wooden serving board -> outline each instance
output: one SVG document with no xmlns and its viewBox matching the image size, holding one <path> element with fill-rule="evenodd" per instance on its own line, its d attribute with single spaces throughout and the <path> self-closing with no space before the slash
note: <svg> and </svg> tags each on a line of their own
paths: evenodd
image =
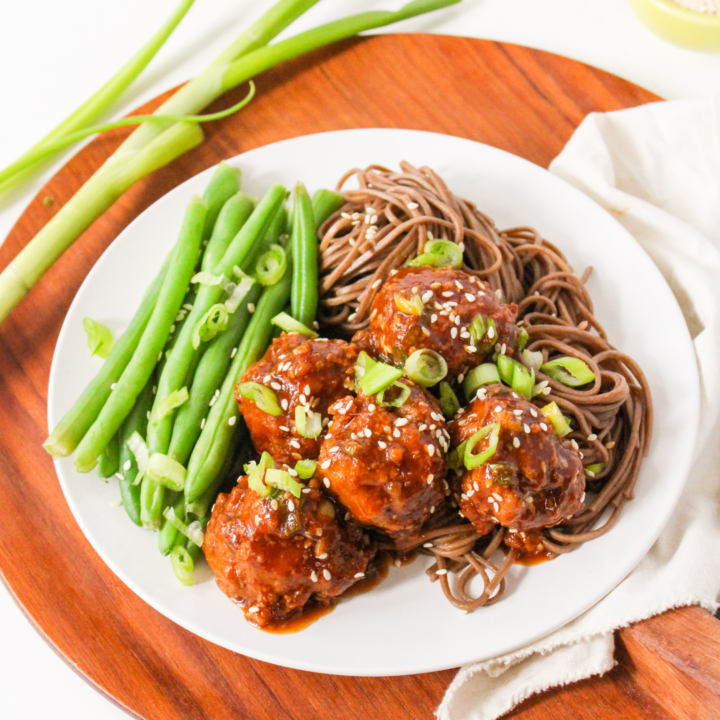
<svg viewBox="0 0 720 720">
<path fill-rule="evenodd" d="M 194 636 L 153 610 L 125 587 L 95 554 L 72 517 L 59 486 L 50 457 L 40 447 L 47 434 L 46 415 L 47 385 L 52 356 L 62 321 L 79 286 L 102 252 L 131 220 L 170 189 L 222 159 L 282 139 L 329 130 L 364 127 L 410 128 L 448 133 L 494 145 L 547 167 L 588 112 L 627 108 L 660 99 L 620 78 L 562 57 L 508 44 L 430 35 L 386 35 L 345 42 L 257 77 L 258 97 L 239 114 L 205 127 L 208 139 L 201 146 L 137 184 L 82 236 L 48 273 L 0 329 L 0 505 L 4 509 L 0 535 L 0 568 L 5 582 L 40 634 L 78 673 L 131 715 L 149 720 L 177 718 L 379 720 L 431 719 L 455 671 L 394 678 L 347 678 L 299 672 L 248 659 Z M 608 675 L 532 698 L 510 715 L 516 719 L 720 717 L 720 635 L 717 621 L 699 609 L 672 612 L 619 633 L 619 666 Z M 20 250 L 130 132 L 118 129 L 99 138 L 73 157 L 34 199 L 0 250 L 0 269 Z M 220 104 L 225 107 L 245 93 L 242 88 Z M 155 109 L 164 96 L 137 110 L 145 113 Z"/>
</svg>

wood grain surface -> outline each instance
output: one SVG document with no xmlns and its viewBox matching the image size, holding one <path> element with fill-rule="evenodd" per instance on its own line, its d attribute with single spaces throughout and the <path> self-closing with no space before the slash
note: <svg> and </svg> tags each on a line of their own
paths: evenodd
<svg viewBox="0 0 720 720">
<path fill-rule="evenodd" d="M 660 98 L 617 77 L 561 57 L 508 44 L 426 35 L 387 35 L 346 42 L 282 66 L 256 79 L 259 94 L 247 110 L 206 127 L 206 143 L 137 184 L 83 235 L 38 284 L 0 329 L 0 503 L 4 509 L 0 538 L 0 568 L 4 581 L 47 642 L 90 683 L 135 717 L 153 720 L 170 718 L 380 720 L 431 719 L 455 671 L 394 678 L 349 678 L 292 671 L 240 656 L 190 634 L 149 607 L 122 584 L 91 549 L 67 507 L 48 455 L 40 447 L 46 435 L 47 384 L 53 351 L 64 316 L 80 284 L 101 253 L 133 218 L 173 187 L 224 158 L 282 139 L 329 130 L 364 127 L 409 128 L 442 132 L 488 143 L 546 167 L 587 113 L 637 106 Z M 716 718 L 720 679 L 718 622 L 700 610 L 675 611 L 620 633 L 620 665 L 612 673 L 530 699 L 510 716 L 527 720 L 578 718 Z M 9 261 L 80 186 L 130 131 L 117 129 L 97 139 L 70 160 L 32 202 L 0 249 L 0 268 Z M 241 89 L 212 108 L 227 107 L 245 91 Z M 710 715 L 697 713 L 697 695 Z M 137 111 L 155 109 L 165 95 Z"/>
</svg>

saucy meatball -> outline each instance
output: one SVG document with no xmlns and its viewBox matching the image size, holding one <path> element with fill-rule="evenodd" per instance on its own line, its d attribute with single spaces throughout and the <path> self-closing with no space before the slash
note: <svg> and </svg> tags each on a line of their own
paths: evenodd
<svg viewBox="0 0 720 720">
<path fill-rule="evenodd" d="M 293 466 L 298 459 L 317 458 L 322 438 L 304 438 L 296 428 L 295 407 L 302 406 L 326 418 L 328 407 L 339 398 L 344 397 L 353 386 L 354 366 L 359 351 L 356 346 L 341 340 L 310 339 L 299 333 L 284 334 L 275 339 L 265 355 L 244 373 L 241 382 L 254 382 L 271 389 L 275 394 L 282 411 L 282 415 L 274 416 L 257 407 L 253 400 L 239 395 L 237 385 L 235 391 L 240 411 L 247 425 L 256 450 L 260 453 L 267 451 L 279 462 Z"/>
<path fill-rule="evenodd" d="M 356 334 L 355 340 L 371 354 L 399 366 L 417 349 L 430 349 L 442 355 L 448 366 L 448 379 L 452 381 L 481 363 L 486 355 L 497 345 L 505 345 L 505 352 L 511 356 L 517 340 L 518 330 L 515 324 L 517 313 L 517 305 L 500 303 L 489 286 L 474 276 L 448 267 L 438 268 L 423 266 L 402 268 L 390 277 L 373 301 L 369 329 Z M 495 329 L 487 329 L 485 340 L 475 346 L 471 331 L 471 324 L 481 314 L 486 325 L 489 318 L 494 321 Z"/>
<path fill-rule="evenodd" d="M 316 472 L 328 488 L 359 522 L 382 529 L 395 538 L 418 530 L 445 498 L 445 455 L 449 439 L 438 403 L 433 397 L 407 379 L 402 380 L 411 393 L 401 407 L 381 407 L 375 397 L 359 393 L 357 397 L 347 397 L 337 402 L 328 410 L 333 417 L 322 445 Z"/>
<path fill-rule="evenodd" d="M 496 451 L 486 462 L 464 474 L 461 481 L 460 510 L 484 535 L 498 524 L 517 532 L 552 526 L 573 515 L 581 508 L 585 487 L 585 479 L 581 458 L 568 441 L 557 437 L 551 424 L 534 405 L 509 389 L 497 384 L 480 391 L 475 400 L 458 414 L 449 426 L 455 448 L 490 424 L 499 424 L 499 436 Z M 478 454 L 487 449 L 490 443 L 489 435 L 477 443 L 471 452 Z"/>
<path fill-rule="evenodd" d="M 203 549 L 219 588 L 242 607 L 249 621 L 261 627 L 287 620 L 301 613 L 310 600 L 326 605 L 363 577 L 374 550 L 361 528 L 350 519 L 345 521 L 343 512 L 319 487 L 318 480 L 312 480 L 299 499 L 288 493 L 278 498 L 262 497 L 249 488 L 245 475 L 230 493 L 219 495 L 206 531 Z"/>
</svg>

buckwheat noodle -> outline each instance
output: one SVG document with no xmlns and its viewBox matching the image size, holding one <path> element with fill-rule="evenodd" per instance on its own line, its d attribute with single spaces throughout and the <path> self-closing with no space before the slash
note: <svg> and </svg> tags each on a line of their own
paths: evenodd
<svg viewBox="0 0 720 720">
<path fill-rule="evenodd" d="M 612 346 L 594 314 L 593 304 L 585 286 L 591 267 L 578 279 L 562 253 L 529 226 L 501 230 L 471 203 L 455 197 L 435 171 L 403 162 L 398 173 L 376 165 L 348 171 L 338 183 L 338 191 L 353 177 L 359 188 L 344 190 L 345 203 L 320 229 L 320 293 L 319 320 L 329 333 L 347 337 L 368 326 L 372 301 L 391 271 L 422 252 L 428 238 L 441 238 L 460 244 L 464 249 L 464 271 L 483 279 L 503 301 L 517 303 L 519 321 L 529 333 L 528 349 L 542 352 L 544 360 L 561 354 L 583 359 L 595 374 L 595 383 L 582 389 L 567 387 L 538 371 L 536 383 L 544 383 L 543 394 L 536 399 L 538 407 L 554 401 L 578 429 L 566 436 L 577 444 L 585 466 L 604 462 L 605 468 L 594 477 L 588 476 L 583 508 L 571 518 L 538 532 L 541 548 L 552 556 L 568 552 L 610 530 L 617 521 L 626 502 L 632 499 L 640 464 L 649 447 L 653 423 L 652 400 L 645 376 L 635 361 Z M 498 601 L 505 586 L 504 576 L 519 552 L 511 547 L 499 565 L 490 559 L 507 539 L 506 529 L 499 526 L 491 535 L 480 536 L 472 525 L 458 514 L 456 496 L 451 495 L 418 537 L 415 547 L 436 557 L 427 575 L 439 581 L 450 603 L 467 612 Z M 483 591 L 473 598 L 469 586 L 474 577 L 482 578 Z M 457 575 L 451 586 L 449 572 Z"/>
</svg>

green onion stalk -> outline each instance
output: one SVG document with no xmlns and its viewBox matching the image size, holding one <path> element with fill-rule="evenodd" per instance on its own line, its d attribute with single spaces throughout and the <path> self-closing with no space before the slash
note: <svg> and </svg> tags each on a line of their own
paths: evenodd
<svg viewBox="0 0 720 720">
<path fill-rule="evenodd" d="M 47 160 L 67 145 L 88 135 L 82 135 L 69 140 L 65 140 L 86 129 L 109 111 L 113 104 L 139 75 L 161 48 L 193 4 L 195 0 L 181 0 L 171 16 L 155 35 L 136 54 L 127 64 L 87 101 L 70 115 L 33 147 L 8 166 L 0 171 L 0 193 L 12 188 L 21 180 L 40 168 L 43 160 Z M 95 128 L 91 135 L 101 130 Z"/>
<path fill-rule="evenodd" d="M 203 133 L 196 122 L 159 120 L 145 123 L 135 130 L 104 164 L 18 255 L 0 275 L 0 323 L 4 322 L 12 310 L 70 245 L 136 181 L 180 156 L 203 141 Z M 280 0 L 203 71 L 158 108 L 156 115 L 184 116 L 196 113 L 225 93 L 278 64 L 337 41 L 380 27 L 455 4 L 461 0 L 414 0 L 396 12 L 378 11 L 363 13 L 324 25 L 271 45 L 266 45 L 294 20 L 315 4 L 318 0 Z"/>
</svg>

